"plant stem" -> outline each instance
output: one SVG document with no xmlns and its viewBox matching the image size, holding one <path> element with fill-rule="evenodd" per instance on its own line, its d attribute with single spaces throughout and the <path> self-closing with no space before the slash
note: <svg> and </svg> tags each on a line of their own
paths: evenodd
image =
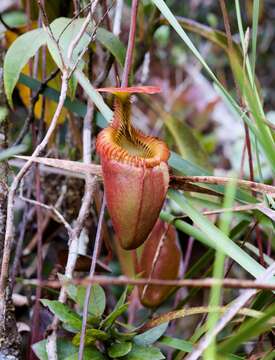
<svg viewBox="0 0 275 360">
<path fill-rule="evenodd" d="M 122 78 L 121 87 L 127 87 L 128 85 L 131 68 L 133 57 L 133 52 L 135 43 L 136 25 L 138 6 L 139 0 L 133 0 L 132 2 L 131 15 L 131 19 L 130 30 L 127 49 L 125 61 L 123 74 Z"/>
</svg>

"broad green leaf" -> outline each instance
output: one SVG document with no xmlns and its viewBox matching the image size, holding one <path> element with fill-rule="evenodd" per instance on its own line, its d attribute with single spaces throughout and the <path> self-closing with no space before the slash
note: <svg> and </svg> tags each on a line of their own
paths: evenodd
<svg viewBox="0 0 275 360">
<path fill-rule="evenodd" d="M 106 300 L 105 293 L 103 289 L 100 285 L 97 284 L 93 284 L 91 288 L 88 311 L 90 315 L 92 315 L 96 317 L 100 317 L 103 313 L 105 309 L 106 304 Z M 77 289 L 77 293 L 76 302 L 79 304 L 81 308 L 83 308 L 85 300 L 86 292 L 86 288 L 82 286 L 78 286 Z"/>
<path fill-rule="evenodd" d="M 102 287 L 97 284 L 91 286 L 91 290 L 88 310 L 89 314 L 94 317 L 99 318 L 103 313 L 105 309 L 106 304 L 106 300 L 105 293 Z M 65 285 L 66 291 L 69 297 L 80 306 L 82 310 L 85 302 L 86 291 L 86 287 L 79 285 L 77 286 L 69 283 Z M 69 279 L 62 274 L 58 274 L 59 280 L 66 283 Z"/>
<path fill-rule="evenodd" d="M 12 44 L 9 48 L 6 54 L 4 61 L 4 86 L 8 102 L 12 107 L 12 94 L 20 75 L 21 70 L 36 53 L 40 47 L 46 43 L 46 34 L 43 29 L 39 28 L 39 29 L 32 30 L 18 37 Z"/>
<path fill-rule="evenodd" d="M 101 352 L 94 347 L 86 347 L 84 350 L 83 356 L 83 360 L 104 360 L 105 358 Z M 64 359 L 65 360 L 78 360 L 78 350 L 76 353 L 72 354 Z"/>
<path fill-rule="evenodd" d="M 57 350 L 58 358 L 59 360 L 63 360 L 67 359 L 67 357 L 74 353 L 77 354 L 78 352 L 78 347 L 74 346 L 69 339 L 58 339 L 57 342 Z M 46 350 L 46 346 L 47 340 L 43 340 L 31 346 L 36 356 L 41 360 L 48 360 L 48 358 Z"/>
<path fill-rule="evenodd" d="M 130 342 L 123 342 L 119 343 L 115 343 L 111 345 L 108 349 L 108 353 L 109 357 L 114 358 L 118 358 L 122 357 L 126 355 L 131 351 L 132 347 L 132 343 Z"/>
<path fill-rule="evenodd" d="M 96 329 L 87 329 L 85 333 L 85 338 L 84 342 L 86 346 L 87 345 L 94 344 L 96 340 L 105 341 L 107 340 L 109 336 L 106 332 Z M 72 341 L 74 345 L 78 346 L 80 345 L 81 333 L 79 333 L 75 335 Z"/>
<path fill-rule="evenodd" d="M 69 283 L 70 279 L 70 278 L 60 273 L 57 274 L 59 281 L 63 284 L 64 284 L 67 294 L 75 303 L 77 299 L 77 286 Z"/>
<path fill-rule="evenodd" d="M 73 19 L 61 17 L 54 20 L 50 25 L 51 31 L 55 39 L 58 44 L 64 61 L 66 65 L 69 47 L 72 42 L 77 36 L 80 32 L 82 26 L 85 20 L 84 18 Z M 75 47 L 73 51 L 71 61 L 71 65 L 75 65 L 78 60 L 78 56 L 82 53 L 83 50 L 87 48 L 91 39 L 91 34 L 92 30 L 90 26 L 83 35 L 78 43 Z M 59 68 L 62 69 L 62 62 L 60 56 L 60 54 L 55 42 L 54 42 L 47 33 L 47 42 L 48 48 L 53 59 Z"/>
<path fill-rule="evenodd" d="M 11 28 L 16 27 L 20 27 L 26 25 L 28 21 L 27 15 L 22 11 L 10 11 L 5 13 L 4 14 L 3 12 L 2 17 L 6 24 L 10 26 Z"/>
<path fill-rule="evenodd" d="M 25 144 L 21 144 L 19 145 L 13 146 L 4 150 L 0 151 L 0 161 L 2 161 L 10 158 L 16 155 L 22 154 L 28 150 L 28 146 Z"/>
<path fill-rule="evenodd" d="M 190 205 L 188 201 L 183 195 L 178 192 L 173 190 L 169 190 L 168 194 L 170 198 L 176 202 L 180 206 L 184 213 L 188 215 L 191 218 L 201 231 L 199 231 L 199 237 L 204 236 L 203 242 L 208 241 L 210 246 L 215 248 L 219 250 L 234 260 L 247 271 L 252 275 L 256 277 L 260 276 L 264 270 L 262 266 L 237 245 L 227 236 L 220 230 L 210 221 L 206 217 L 202 215 L 194 208 Z"/>
<path fill-rule="evenodd" d="M 123 305 L 119 307 L 119 308 L 112 312 L 102 321 L 101 328 L 107 329 L 110 327 L 111 327 L 118 317 L 122 315 L 128 308 L 128 304 L 123 304 Z"/>
<path fill-rule="evenodd" d="M 85 20 L 84 18 L 72 20 L 72 19 L 63 17 L 54 20 L 50 25 L 52 32 L 60 47 L 65 60 L 67 58 L 69 46 L 73 39 L 75 39 L 81 28 Z M 120 64 L 123 68 L 126 50 L 122 42 L 110 32 L 103 28 L 98 28 L 96 31 L 96 39 L 115 57 L 119 64 Z M 73 51 L 72 60 L 72 65 L 75 65 L 79 55 L 83 50 L 87 48 L 91 40 L 95 30 L 93 25 L 90 23 L 78 44 Z M 61 68 L 62 64 L 59 52 L 56 46 L 48 35 L 47 43 L 51 54 L 57 65 Z"/>
<path fill-rule="evenodd" d="M 134 344 L 133 345 L 131 352 L 126 355 L 123 359 L 124 360 L 160 360 L 165 359 L 165 357 L 158 348 L 154 347 L 147 346 L 145 347 Z"/>
<path fill-rule="evenodd" d="M 183 340 L 181 339 L 165 336 L 163 336 L 159 341 L 160 344 L 166 345 L 175 349 L 179 350 L 190 353 L 193 349 L 193 345 L 188 341 Z"/>
<path fill-rule="evenodd" d="M 79 315 L 68 307 L 67 305 L 55 300 L 50 300 L 42 299 L 41 301 L 43 305 L 49 308 L 51 312 L 55 315 L 63 322 L 76 329 L 81 330 L 82 324 L 82 319 L 80 315 Z"/>
<path fill-rule="evenodd" d="M 114 327 L 110 329 L 111 335 L 112 337 L 117 339 L 118 340 L 122 342 L 132 341 L 133 337 L 138 334 L 135 332 L 129 333 L 131 332 L 125 333 L 120 332 Z"/>
<path fill-rule="evenodd" d="M 96 33 L 96 37 L 99 42 L 113 55 L 120 65 L 122 67 L 124 66 L 124 62 L 125 58 L 126 50 L 123 43 L 112 33 L 103 28 L 98 28 Z"/>
<path fill-rule="evenodd" d="M 150 345 L 157 341 L 165 332 L 167 329 L 169 322 L 167 322 L 148 330 L 141 334 L 135 336 L 133 340 L 137 345 L 146 346 Z"/>
</svg>

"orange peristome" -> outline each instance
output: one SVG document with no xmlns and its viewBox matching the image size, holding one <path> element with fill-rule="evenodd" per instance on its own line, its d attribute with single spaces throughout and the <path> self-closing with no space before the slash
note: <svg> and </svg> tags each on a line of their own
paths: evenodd
<svg viewBox="0 0 275 360">
<path fill-rule="evenodd" d="M 169 174 L 167 162 L 169 155 L 169 151 L 165 143 L 158 139 L 144 134 L 133 127 L 130 121 L 130 94 L 125 92 L 126 87 L 118 95 L 117 88 L 113 88 L 116 95 L 114 117 L 110 126 L 100 132 L 97 138 L 96 147 L 98 154 L 100 155 L 106 196 L 107 205 L 113 224 L 116 233 L 120 243 L 124 249 L 135 249 L 144 242 L 151 231 L 157 219 L 165 198 L 169 182 Z"/>
<path fill-rule="evenodd" d="M 167 162 L 169 155 L 169 151 L 165 143 L 153 137 L 143 135 L 142 133 L 135 129 L 133 129 L 132 136 L 137 140 L 137 144 L 133 144 L 133 148 L 131 148 L 132 144 L 128 144 L 129 140 L 122 135 L 118 136 L 117 130 L 111 126 L 102 131 L 99 135 L 97 141 L 99 153 L 104 153 L 104 158 L 110 160 L 115 160 L 121 163 L 142 167 L 152 168 L 158 165 L 162 162 Z"/>
</svg>

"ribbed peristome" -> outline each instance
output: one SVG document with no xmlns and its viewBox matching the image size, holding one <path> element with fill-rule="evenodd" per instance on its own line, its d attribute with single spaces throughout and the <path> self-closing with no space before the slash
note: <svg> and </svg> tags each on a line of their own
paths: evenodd
<svg viewBox="0 0 275 360">
<path fill-rule="evenodd" d="M 130 99 L 130 92 L 115 92 L 115 88 L 111 88 L 116 96 L 115 102 L 114 116 L 111 125 L 101 131 L 97 138 L 96 148 L 99 155 L 104 157 L 104 159 L 115 160 L 119 162 L 139 167 L 146 167 L 151 168 L 156 166 L 163 162 L 167 162 L 169 155 L 169 150 L 166 144 L 162 141 L 154 137 L 145 135 L 140 131 L 133 127 L 131 123 L 131 116 L 130 112 L 131 108 Z"/>
</svg>

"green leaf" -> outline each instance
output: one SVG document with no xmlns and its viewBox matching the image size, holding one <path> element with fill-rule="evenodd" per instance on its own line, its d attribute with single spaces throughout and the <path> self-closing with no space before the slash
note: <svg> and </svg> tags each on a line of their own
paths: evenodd
<svg viewBox="0 0 275 360">
<path fill-rule="evenodd" d="M 96 317 L 100 317 L 103 313 L 105 309 L 106 304 L 106 300 L 105 293 L 103 289 L 100 285 L 96 284 L 93 284 L 91 288 L 91 292 L 90 294 L 88 312 L 92 315 Z M 79 307 L 83 308 L 85 300 L 86 292 L 86 288 L 82 286 L 77 286 L 77 291 L 76 302 L 81 306 Z"/>
<path fill-rule="evenodd" d="M 193 349 L 193 345 L 188 341 L 183 340 L 181 339 L 165 336 L 163 336 L 159 342 L 160 343 L 164 345 L 166 345 L 175 349 L 183 351 L 188 353 L 192 351 Z"/>
<path fill-rule="evenodd" d="M 86 347 L 84 350 L 83 356 L 83 360 L 104 360 L 105 358 L 101 352 L 94 347 Z M 64 359 L 65 360 L 78 360 L 78 350 L 76 353 L 72 354 Z"/>
<path fill-rule="evenodd" d="M 1 106 L 0 109 L 0 124 L 5 120 L 8 114 L 8 111 L 6 107 Z"/>
<path fill-rule="evenodd" d="M 250 339 L 257 337 L 264 332 L 272 328 L 272 322 L 268 321 L 275 315 L 275 304 L 270 305 L 265 311 L 263 315 L 256 319 L 250 319 L 242 323 L 238 330 L 233 333 L 229 338 L 219 345 L 218 350 L 220 354 L 229 352 L 233 352 Z"/>
<path fill-rule="evenodd" d="M 94 344 L 96 340 L 105 341 L 109 338 L 109 336 L 106 332 L 96 329 L 87 329 L 85 333 L 85 338 L 84 342 L 86 346 L 87 345 Z M 79 333 L 75 335 L 72 341 L 74 345 L 78 346 L 80 345 L 81 333 Z"/>
<path fill-rule="evenodd" d="M 74 20 L 67 18 L 62 17 L 54 20 L 50 25 L 51 30 L 55 40 L 59 45 L 63 59 L 66 63 L 69 47 L 71 43 L 76 37 L 80 32 L 82 26 L 85 20 L 84 18 L 79 18 Z M 72 54 L 71 63 L 70 65 L 75 65 L 78 59 L 79 54 L 88 46 L 91 39 L 90 33 L 92 32 L 91 26 L 89 26 L 74 49 Z M 62 69 L 62 62 L 60 56 L 60 54 L 55 42 L 54 42 L 47 33 L 47 43 L 49 51 L 53 59 L 56 63 L 59 68 Z"/>
<path fill-rule="evenodd" d="M 1 15 L 5 23 L 12 28 L 16 27 L 20 27 L 26 25 L 28 21 L 27 15 L 22 11 L 17 11 L 17 10 L 15 11 L 11 11 L 4 13 Z"/>
<path fill-rule="evenodd" d="M 112 326 L 116 319 L 124 313 L 128 308 L 128 304 L 124 304 L 117 309 L 109 314 L 104 320 L 101 325 L 101 327 L 107 329 Z"/>
<path fill-rule="evenodd" d="M 180 206 L 184 213 L 188 215 L 191 218 L 201 231 L 198 232 L 205 236 L 205 241 L 209 241 L 209 246 L 213 247 L 219 250 L 234 260 L 247 271 L 252 275 L 256 277 L 260 276 L 264 270 L 262 266 L 237 245 L 227 236 L 221 231 L 210 221 L 206 217 L 202 215 L 194 208 L 190 205 L 188 201 L 183 195 L 178 192 L 173 190 L 169 190 L 168 194 L 170 198 L 176 202 Z"/>
<path fill-rule="evenodd" d="M 131 351 L 132 347 L 132 343 L 130 342 L 124 342 L 120 343 L 116 343 L 111 345 L 108 349 L 108 353 L 109 357 L 113 358 L 117 358 L 122 357 L 126 355 Z"/>
<path fill-rule="evenodd" d="M 21 144 L 19 145 L 13 146 L 4 150 L 0 151 L 0 161 L 2 161 L 10 158 L 16 155 L 22 154 L 28 150 L 28 146 L 25 144 Z"/>
<path fill-rule="evenodd" d="M 58 18 L 53 21 L 50 26 L 55 39 L 58 40 L 59 45 L 64 58 L 66 59 L 67 57 L 69 46 L 73 39 L 75 39 L 77 35 L 80 31 L 85 19 L 77 19 L 73 20 L 69 18 Z M 126 50 L 122 42 L 110 32 L 103 28 L 98 28 L 96 32 L 96 38 L 115 58 L 123 68 Z M 87 47 L 92 39 L 91 35 L 93 35 L 94 29 L 93 25 L 89 25 L 78 44 L 73 51 L 72 60 L 72 65 L 74 65 L 78 59 L 79 54 Z M 47 41 L 50 53 L 57 65 L 61 68 L 62 64 L 59 52 L 55 44 L 48 35 Z"/>
<path fill-rule="evenodd" d="M 167 322 L 146 331 L 145 332 L 134 337 L 133 342 L 134 340 L 135 344 L 143 346 L 147 346 L 152 344 L 158 340 L 165 332 L 168 326 L 169 322 Z"/>
<path fill-rule="evenodd" d="M 125 289 L 121 295 L 114 308 L 114 312 L 116 310 L 124 304 L 126 300 L 127 296 L 128 295 L 132 292 L 133 288 L 133 286 L 131 285 L 127 285 Z"/>
<path fill-rule="evenodd" d="M 160 360 L 165 359 L 165 357 L 158 348 L 149 346 L 145 347 L 134 344 L 133 345 L 131 352 L 126 355 L 123 359 L 124 360 Z"/>
<path fill-rule="evenodd" d="M 9 48 L 6 54 L 4 61 L 4 86 L 8 102 L 12 107 L 12 94 L 17 82 L 19 78 L 20 73 L 23 68 L 27 63 L 36 53 L 40 47 L 46 43 L 46 35 L 43 29 L 39 28 L 28 32 L 22 35 L 15 40 Z"/>
<path fill-rule="evenodd" d="M 77 286 L 69 283 L 70 282 L 70 278 L 60 273 L 57 274 L 59 280 L 65 288 L 68 296 L 75 302 L 76 302 L 77 298 Z"/>
<path fill-rule="evenodd" d="M 98 284 L 94 284 L 91 288 L 89 304 L 88 310 L 89 314 L 98 319 L 103 313 L 105 309 L 106 305 L 106 300 L 105 293 L 102 287 Z M 58 274 L 59 280 L 65 284 L 66 292 L 71 299 L 79 305 L 82 310 L 85 302 L 86 292 L 86 287 L 80 285 L 78 286 L 69 283 L 65 283 L 70 279 L 61 274 Z"/>
<path fill-rule="evenodd" d="M 77 354 L 78 352 L 78 347 L 77 347 L 72 344 L 70 340 L 66 339 L 58 339 L 57 342 L 57 349 L 58 359 L 60 360 L 64 360 L 73 353 Z M 43 340 L 31 346 L 36 356 L 41 360 L 48 360 L 48 358 L 46 350 L 46 346 L 47 340 Z"/>
<path fill-rule="evenodd" d="M 103 28 L 98 28 L 96 35 L 97 40 L 113 55 L 120 65 L 122 68 L 124 65 L 124 63 L 126 51 L 124 44 L 112 33 Z"/>
<path fill-rule="evenodd" d="M 112 337 L 113 337 L 122 342 L 132 341 L 133 337 L 138 334 L 135 332 L 129 333 L 125 333 L 119 332 L 114 326 L 110 331 Z"/>
<path fill-rule="evenodd" d="M 81 330 L 82 324 L 82 319 L 80 315 L 79 315 L 68 307 L 67 305 L 55 300 L 50 300 L 42 299 L 41 301 L 43 305 L 48 307 L 52 313 L 58 317 L 61 321 L 78 330 Z"/>
</svg>

